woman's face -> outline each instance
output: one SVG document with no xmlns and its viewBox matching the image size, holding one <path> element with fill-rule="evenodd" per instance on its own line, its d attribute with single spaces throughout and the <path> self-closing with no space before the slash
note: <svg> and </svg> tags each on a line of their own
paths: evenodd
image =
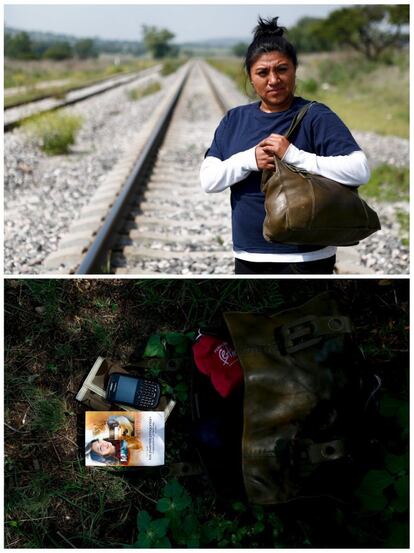
<svg viewBox="0 0 414 553">
<path fill-rule="evenodd" d="M 98 454 L 104 456 L 111 456 L 115 454 L 116 450 L 115 446 L 110 442 L 108 442 L 104 440 L 98 440 L 92 444 L 91 449 Z"/>
<path fill-rule="evenodd" d="M 293 98 L 295 86 L 296 69 L 290 58 L 280 52 L 274 51 L 267 53 L 263 53 L 252 65 L 250 71 L 250 78 L 256 92 L 262 101 L 261 110 L 269 112 L 274 112 L 283 111 L 289 108 Z"/>
</svg>

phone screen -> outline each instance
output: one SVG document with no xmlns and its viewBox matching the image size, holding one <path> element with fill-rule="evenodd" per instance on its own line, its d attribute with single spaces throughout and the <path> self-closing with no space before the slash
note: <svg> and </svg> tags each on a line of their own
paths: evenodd
<svg viewBox="0 0 414 553">
<path fill-rule="evenodd" d="M 133 403 L 138 382 L 136 379 L 127 377 L 119 374 L 118 384 L 116 394 L 116 400 L 120 402 L 124 401 L 129 403 Z"/>
</svg>

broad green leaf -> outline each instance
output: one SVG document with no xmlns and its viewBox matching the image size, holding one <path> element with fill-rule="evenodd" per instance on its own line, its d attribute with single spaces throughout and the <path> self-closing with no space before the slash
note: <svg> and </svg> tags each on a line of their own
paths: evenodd
<svg viewBox="0 0 414 553">
<path fill-rule="evenodd" d="M 174 393 L 177 399 L 181 401 L 186 401 L 188 397 L 188 385 L 184 382 L 177 384 L 174 388 Z"/>
<path fill-rule="evenodd" d="M 380 511 L 384 510 L 388 502 L 383 492 L 393 482 L 393 478 L 387 471 L 372 470 L 366 474 L 359 488 L 356 492 L 356 494 L 360 501 L 362 508 L 369 511 Z"/>
<path fill-rule="evenodd" d="M 181 343 L 176 345 L 175 348 L 174 348 L 177 355 L 181 355 L 185 354 L 188 350 L 189 346 L 189 341 L 187 340 Z"/>
<path fill-rule="evenodd" d="M 152 335 L 148 340 L 143 356 L 146 357 L 158 357 L 163 358 L 167 355 L 163 344 L 161 340 L 161 335 Z"/>
<path fill-rule="evenodd" d="M 164 495 L 167 497 L 177 497 L 182 495 L 186 491 L 185 490 L 181 484 L 175 479 L 174 479 L 170 481 L 169 481 L 164 488 Z"/>
<path fill-rule="evenodd" d="M 253 507 L 253 513 L 257 520 L 262 521 L 263 521 L 264 517 L 264 510 L 262 506 L 259 506 L 257 505 Z"/>
<path fill-rule="evenodd" d="M 394 474 L 398 474 L 407 471 L 408 473 L 409 463 L 408 458 L 408 454 L 399 455 L 387 454 L 384 460 L 385 466 L 390 472 Z"/>
<path fill-rule="evenodd" d="M 169 523 L 169 521 L 166 517 L 161 519 L 155 520 L 151 523 L 151 528 L 157 538 L 161 538 L 165 536 L 166 534 Z"/>
<path fill-rule="evenodd" d="M 273 513 L 271 513 L 267 518 L 266 522 L 270 522 L 270 523 L 274 530 L 272 534 L 276 535 L 282 532 L 284 528 L 284 526 L 280 518 Z"/>
<path fill-rule="evenodd" d="M 170 345 L 176 346 L 182 344 L 187 344 L 188 340 L 188 338 L 184 335 L 180 333 L 174 332 L 169 332 L 171 333 L 166 333 L 165 336 L 166 342 Z"/>
<path fill-rule="evenodd" d="M 145 532 L 141 532 L 143 533 L 140 533 L 137 540 L 136 545 L 139 548 L 150 548 L 152 544 L 152 540 Z"/>
<path fill-rule="evenodd" d="M 365 510 L 370 511 L 380 512 L 380 511 L 384 510 L 388 502 L 386 498 L 383 494 L 376 495 L 358 494 L 362 508 Z"/>
<path fill-rule="evenodd" d="M 391 523 L 389 529 L 389 534 L 385 545 L 383 546 L 390 548 L 409 548 L 409 530 L 408 523 L 406 524 L 395 521 Z"/>
<path fill-rule="evenodd" d="M 233 509 L 237 512 L 244 512 L 246 511 L 246 507 L 242 502 L 238 501 L 232 504 Z"/>
<path fill-rule="evenodd" d="M 261 522 L 257 522 L 253 527 L 254 533 L 257 534 L 263 532 L 265 528 L 264 524 Z"/>
<path fill-rule="evenodd" d="M 360 488 L 360 491 L 373 494 L 374 495 L 381 495 L 384 489 L 388 487 L 394 481 L 393 476 L 386 471 L 378 470 L 372 470 L 367 473 L 362 481 Z"/>
<path fill-rule="evenodd" d="M 204 524 L 201 529 L 201 536 L 203 544 L 209 544 L 214 541 L 219 540 L 222 538 L 225 532 L 225 525 L 220 521 L 213 520 Z"/>
<path fill-rule="evenodd" d="M 162 499 L 158 500 L 156 507 L 157 511 L 164 513 L 168 512 L 171 508 L 171 500 L 168 498 L 160 498 Z"/>
<path fill-rule="evenodd" d="M 154 547 L 159 548 L 171 548 L 172 546 L 172 545 L 169 539 L 166 536 L 161 538 L 154 543 Z"/>
<path fill-rule="evenodd" d="M 404 402 L 400 407 L 397 414 L 401 426 L 404 428 L 408 427 L 409 417 L 409 407 L 407 402 Z"/>
<path fill-rule="evenodd" d="M 150 524 L 151 520 L 151 518 L 147 511 L 143 510 L 138 513 L 137 518 L 137 526 L 139 531 L 141 532 L 145 532 L 148 528 Z"/>
<path fill-rule="evenodd" d="M 398 512 L 404 512 L 408 510 L 409 504 L 409 480 L 408 475 L 406 475 L 396 481 L 394 485 L 395 492 L 397 493 L 397 497 L 393 504 L 394 509 Z"/>
<path fill-rule="evenodd" d="M 174 506 L 177 511 L 182 511 L 184 510 L 191 505 L 192 502 L 190 497 L 186 494 L 179 497 L 174 498 L 173 501 Z"/>
<path fill-rule="evenodd" d="M 197 517 L 193 514 L 188 514 L 185 518 L 183 524 L 183 528 L 186 533 L 189 534 L 195 533 L 199 528 L 199 523 Z"/>
<path fill-rule="evenodd" d="M 199 534 L 194 534 L 190 536 L 189 536 L 186 541 L 186 544 L 188 548 L 198 548 L 200 545 L 200 538 Z"/>
<path fill-rule="evenodd" d="M 380 415 L 387 417 L 394 417 L 398 415 L 399 409 L 405 406 L 405 402 L 391 397 L 392 396 L 384 395 L 380 402 Z"/>
</svg>

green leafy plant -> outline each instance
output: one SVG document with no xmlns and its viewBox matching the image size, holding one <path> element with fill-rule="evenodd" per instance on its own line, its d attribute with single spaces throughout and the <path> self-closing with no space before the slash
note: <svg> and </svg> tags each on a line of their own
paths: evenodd
<svg viewBox="0 0 414 553">
<path fill-rule="evenodd" d="M 202 542 L 209 539 L 202 530 L 202 525 L 194 512 L 195 506 L 191 497 L 185 488 L 175 479 L 168 482 L 164 488 L 163 495 L 158 501 L 156 505 L 157 512 L 162 514 L 163 518 L 152 519 L 147 511 L 140 511 L 137 518 L 138 532 L 138 538 L 133 547 L 147 548 L 148 547 L 170 547 L 174 544 L 189 547 L 199 547 Z"/>
<path fill-rule="evenodd" d="M 53 112 L 31 118 L 28 122 L 23 123 L 23 128 L 40 142 L 40 146 L 43 151 L 49 155 L 68 154 L 70 146 L 74 144 L 77 133 L 81 127 L 83 119 L 79 116 L 65 115 L 59 112 Z"/>
<path fill-rule="evenodd" d="M 169 356 L 174 357 L 179 357 L 185 354 L 189 349 L 189 347 L 194 337 L 194 333 L 190 332 L 190 333 L 183 334 L 176 332 L 168 332 L 151 335 L 148 341 L 144 353 L 144 357 L 150 357 L 165 358 Z"/>
<path fill-rule="evenodd" d="M 137 518 L 138 536 L 133 546 L 138 548 L 184 546 L 192 548 L 209 546 L 226 547 L 240 547 L 250 545 L 259 546 L 254 540 L 270 528 L 276 545 L 283 528 L 281 520 L 273 513 L 266 513 L 263 507 L 257 506 L 252 508 L 240 502 L 234 502 L 232 506 L 234 514 L 233 519 L 226 519 L 222 516 L 216 516 L 212 519 L 208 519 L 202 500 L 194 500 L 188 492 L 177 480 L 173 479 L 167 483 L 164 488 L 162 497 L 157 501 L 156 510 L 163 518 L 152 518 L 146 510 L 140 511 Z"/>
</svg>

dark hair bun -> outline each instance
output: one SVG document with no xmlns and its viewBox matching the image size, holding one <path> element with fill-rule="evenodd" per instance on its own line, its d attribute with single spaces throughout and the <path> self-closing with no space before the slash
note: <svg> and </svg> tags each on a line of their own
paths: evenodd
<svg viewBox="0 0 414 553">
<path fill-rule="evenodd" d="M 262 19 L 260 16 L 258 19 L 258 24 L 254 30 L 254 40 L 267 36 L 271 35 L 275 37 L 282 37 L 286 29 L 283 27 L 279 27 L 277 23 L 278 17 L 267 19 Z"/>
</svg>

